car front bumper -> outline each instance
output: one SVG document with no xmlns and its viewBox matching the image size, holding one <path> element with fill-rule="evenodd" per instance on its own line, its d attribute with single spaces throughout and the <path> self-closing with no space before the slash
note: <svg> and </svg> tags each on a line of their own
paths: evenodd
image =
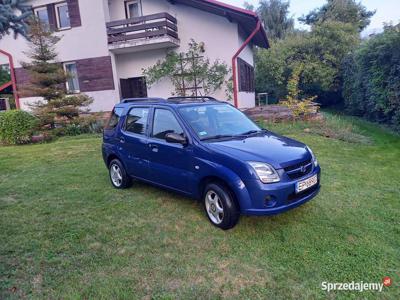
<svg viewBox="0 0 400 300">
<path fill-rule="evenodd" d="M 307 202 L 313 198 L 319 193 L 320 187 L 320 168 L 318 165 L 312 172 L 301 178 L 292 181 L 273 183 L 275 184 L 264 184 L 259 180 L 248 180 L 244 182 L 250 197 L 249 207 L 241 207 L 242 213 L 248 215 L 269 215 L 278 214 L 299 206 Z M 302 192 L 298 193 L 295 192 L 295 186 L 297 182 L 311 177 L 316 174 L 318 177 L 318 182 L 317 184 Z"/>
</svg>

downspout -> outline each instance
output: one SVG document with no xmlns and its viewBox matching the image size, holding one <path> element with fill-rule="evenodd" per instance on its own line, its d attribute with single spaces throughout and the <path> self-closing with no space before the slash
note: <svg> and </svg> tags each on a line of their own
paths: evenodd
<svg viewBox="0 0 400 300">
<path fill-rule="evenodd" d="M 7 56 L 9 60 L 10 69 L 11 83 L 13 90 L 14 97 L 17 109 L 20 109 L 20 105 L 19 98 L 17 91 L 16 80 L 14 68 L 13 58 L 11 54 L 5 51 L 0 49 L 0 53 L 1 53 Z"/>
<path fill-rule="evenodd" d="M 237 58 L 241 52 L 247 45 L 252 39 L 256 33 L 260 30 L 261 26 L 261 22 L 262 21 L 258 20 L 255 28 L 248 38 L 247 38 L 241 46 L 237 51 L 232 58 L 232 63 L 233 83 L 233 88 L 234 106 L 238 108 L 238 94 L 237 81 L 236 66 L 236 62 Z"/>
</svg>

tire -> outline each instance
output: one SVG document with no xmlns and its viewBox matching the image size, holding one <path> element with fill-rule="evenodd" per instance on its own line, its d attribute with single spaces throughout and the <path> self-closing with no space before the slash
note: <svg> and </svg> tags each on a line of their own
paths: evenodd
<svg viewBox="0 0 400 300">
<path fill-rule="evenodd" d="M 127 173 L 122 163 L 118 159 L 114 159 L 110 162 L 109 167 L 109 174 L 110 180 L 113 186 L 118 189 L 122 189 L 130 187 L 132 184 L 132 180 L 130 176 Z"/>
<path fill-rule="evenodd" d="M 225 230 L 232 228 L 236 225 L 239 220 L 240 214 L 238 206 L 235 201 L 232 194 L 227 188 L 220 184 L 216 183 L 210 183 L 205 187 L 203 195 L 203 202 L 205 211 L 208 218 L 213 225 L 222 229 Z"/>
</svg>

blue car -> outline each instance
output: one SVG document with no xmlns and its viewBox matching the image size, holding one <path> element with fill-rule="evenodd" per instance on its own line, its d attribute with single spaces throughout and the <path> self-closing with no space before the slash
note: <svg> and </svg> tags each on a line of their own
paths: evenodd
<svg viewBox="0 0 400 300">
<path fill-rule="evenodd" d="M 126 99 L 115 106 L 107 125 L 104 129 L 102 151 L 104 161 L 108 169 L 112 185 L 117 189 L 128 188 L 132 183 L 133 178 L 198 199 L 203 202 L 205 211 L 212 224 L 224 230 L 234 227 L 237 223 L 241 214 L 250 215 L 270 215 L 283 212 L 303 204 L 316 196 L 320 188 L 320 168 L 317 160 L 310 148 L 302 143 L 261 128 L 248 118 L 240 111 L 229 104 L 210 97 L 173 97 L 168 99 L 156 98 Z"/>
</svg>

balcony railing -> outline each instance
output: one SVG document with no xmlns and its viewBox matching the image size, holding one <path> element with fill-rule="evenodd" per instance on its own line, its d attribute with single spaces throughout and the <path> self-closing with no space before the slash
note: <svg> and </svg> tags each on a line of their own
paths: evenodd
<svg viewBox="0 0 400 300">
<path fill-rule="evenodd" d="M 177 27 L 177 19 L 167 13 L 164 12 L 155 14 L 110 22 L 106 23 L 109 44 L 115 44 L 135 41 L 155 39 L 155 38 L 170 37 L 178 40 Z"/>
</svg>

